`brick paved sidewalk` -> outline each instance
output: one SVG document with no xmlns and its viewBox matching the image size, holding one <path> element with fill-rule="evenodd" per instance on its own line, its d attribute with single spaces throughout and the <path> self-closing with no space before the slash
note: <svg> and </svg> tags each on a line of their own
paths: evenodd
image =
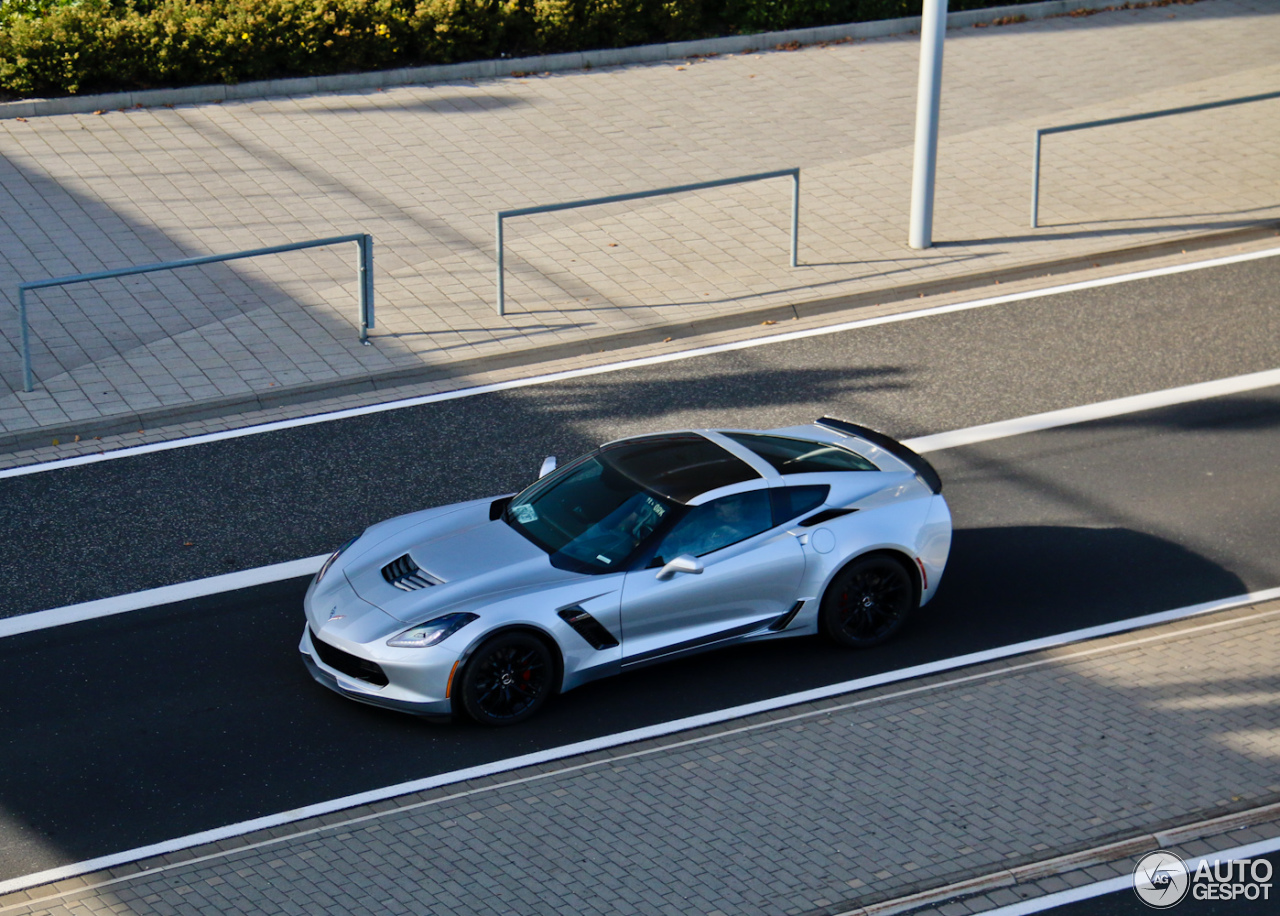
<svg viewBox="0 0 1280 916">
<path fill-rule="evenodd" d="M 962 881 L 988 893 L 946 913 L 976 910 L 1129 871 L 1138 853 L 1166 842 L 1200 853 L 1280 834 L 1275 807 L 1250 831 L 1205 828 L 1161 833 L 1172 828 L 1274 804 L 1280 797 L 1276 678 L 1280 637 L 1280 602 L 1271 602 L 844 696 L 435 790 L 1 898 L 2 914 L 179 913 L 492 914 L 835 914 Z M 1101 856 L 1086 851 L 1131 840 Z M 1062 855 L 1084 852 L 1067 862 L 1043 864 Z"/>
<path fill-rule="evenodd" d="M 21 393 L 16 327 L 11 313 L 0 349 L 0 443 L 250 409 L 266 398 L 382 377 L 495 359 L 540 361 L 552 347 L 612 346 L 620 333 L 661 341 L 675 325 L 736 316 L 748 325 L 799 302 L 939 282 L 1249 225 L 1280 216 L 1280 100 L 1047 138 L 1039 230 L 1028 229 L 1030 147 L 1033 128 L 1263 92 L 1280 87 L 1280 12 L 1270 0 L 1202 0 L 1197 3 L 954 31 L 948 33 L 935 248 L 919 253 L 905 247 L 918 42 L 914 36 L 676 62 L 389 90 L 0 121 L 0 298 L 15 305 L 17 282 L 361 231 L 376 237 L 378 325 L 373 347 L 356 344 L 354 250 L 319 251 L 41 293 L 32 297 L 37 391 Z M 791 166 L 803 168 L 800 269 L 786 265 L 789 188 L 777 182 L 510 221 L 508 238 L 508 316 L 494 314 L 493 215 L 495 210 Z"/>
</svg>

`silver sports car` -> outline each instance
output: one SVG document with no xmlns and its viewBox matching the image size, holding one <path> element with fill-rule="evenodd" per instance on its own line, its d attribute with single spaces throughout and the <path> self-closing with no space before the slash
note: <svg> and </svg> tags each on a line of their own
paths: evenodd
<svg viewBox="0 0 1280 916">
<path fill-rule="evenodd" d="M 462 711 L 483 724 L 500 725 L 523 721 L 553 695 L 602 676 L 716 647 L 820 632 L 846 647 L 870 647 L 889 639 L 935 593 L 949 553 L 952 523 L 936 471 L 922 458 L 883 433 L 827 417 L 811 425 L 771 430 L 679 430 L 612 441 L 559 469 L 547 458 L 541 477 L 521 493 L 420 511 L 375 524 L 326 560 L 307 592 L 300 650 L 314 679 L 350 699 L 428 717 L 448 717 Z"/>
</svg>

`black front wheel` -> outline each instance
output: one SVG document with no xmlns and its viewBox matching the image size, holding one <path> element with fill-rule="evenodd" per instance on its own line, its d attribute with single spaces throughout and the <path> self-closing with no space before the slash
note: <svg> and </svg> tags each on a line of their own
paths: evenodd
<svg viewBox="0 0 1280 916">
<path fill-rule="evenodd" d="M 840 645 L 853 648 L 866 648 L 878 645 L 892 637 L 903 625 L 918 601 L 914 579 L 902 563 L 887 555 L 872 555 L 853 561 L 833 579 L 823 598 L 820 618 L 823 631 Z"/>
<path fill-rule="evenodd" d="M 550 651 L 540 639 L 528 633 L 514 632 L 496 636 L 480 646 L 469 661 L 462 676 L 459 692 L 463 708 L 469 716 L 481 724 L 494 726 L 514 724 L 532 716 L 543 704 L 551 692 L 554 666 Z"/>
</svg>

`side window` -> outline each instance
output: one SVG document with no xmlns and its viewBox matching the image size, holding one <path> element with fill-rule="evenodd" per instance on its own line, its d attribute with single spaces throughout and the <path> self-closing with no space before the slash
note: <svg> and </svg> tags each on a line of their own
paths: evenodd
<svg viewBox="0 0 1280 916">
<path fill-rule="evenodd" d="M 780 525 L 820 506 L 827 498 L 830 488 L 824 485 L 776 487 L 770 490 L 773 512 L 774 525 Z"/>
<path fill-rule="evenodd" d="M 727 496 L 694 508 L 666 535 L 659 548 L 653 565 L 662 565 L 683 554 L 702 556 L 733 544 L 773 527 L 772 512 L 768 490 L 756 490 Z"/>
</svg>

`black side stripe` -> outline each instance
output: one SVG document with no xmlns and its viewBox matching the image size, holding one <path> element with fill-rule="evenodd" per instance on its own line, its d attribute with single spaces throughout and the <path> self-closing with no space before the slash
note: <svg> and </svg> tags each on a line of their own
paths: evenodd
<svg viewBox="0 0 1280 916">
<path fill-rule="evenodd" d="M 738 636 L 761 630 L 770 621 L 766 620 L 757 621 L 677 644 L 658 648 L 641 654 L 622 658 L 623 667 L 710 645 Z"/>
</svg>

